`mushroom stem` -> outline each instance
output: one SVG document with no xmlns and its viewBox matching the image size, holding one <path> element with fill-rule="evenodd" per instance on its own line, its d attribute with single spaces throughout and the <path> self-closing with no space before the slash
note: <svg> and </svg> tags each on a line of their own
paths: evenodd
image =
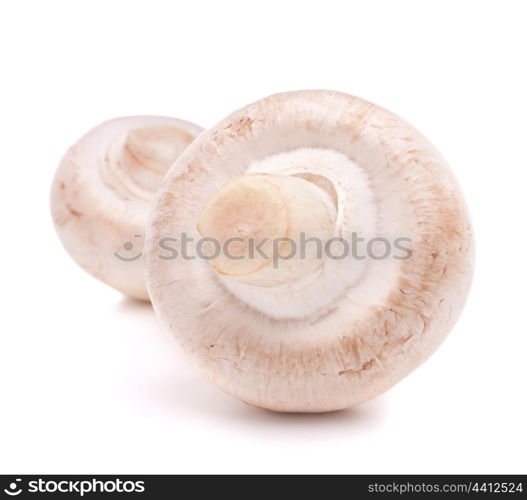
<svg viewBox="0 0 527 500">
<path fill-rule="evenodd" d="M 166 171 L 192 141 L 193 137 L 191 134 L 172 126 L 156 125 L 131 129 L 116 137 L 109 150 L 107 160 L 102 166 L 102 174 L 108 184 L 126 194 L 131 194 L 145 200 L 151 200 L 160 184 Z"/>
<path fill-rule="evenodd" d="M 335 233 L 336 209 L 334 202 L 325 190 L 313 183 L 299 177 L 285 175 L 247 174 L 233 180 L 216 191 L 204 207 L 198 219 L 198 230 L 202 237 L 213 240 L 216 247 L 222 250 L 211 261 L 211 265 L 221 275 L 243 282 L 261 286 L 272 286 L 294 281 L 322 266 L 320 253 L 316 244 L 300 247 L 303 242 L 317 238 L 322 242 Z"/>
</svg>

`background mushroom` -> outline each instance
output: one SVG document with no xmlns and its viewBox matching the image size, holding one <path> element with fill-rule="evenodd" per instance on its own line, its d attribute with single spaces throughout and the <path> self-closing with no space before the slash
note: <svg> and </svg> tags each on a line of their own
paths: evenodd
<svg viewBox="0 0 527 500">
<path fill-rule="evenodd" d="M 442 342 L 461 312 L 470 284 L 473 266 L 473 246 L 471 226 L 460 190 L 443 158 L 420 133 L 396 115 L 361 99 L 332 91 L 301 91 L 274 95 L 241 109 L 201 135 L 168 172 L 153 205 L 145 250 L 148 289 L 155 309 L 173 331 L 187 353 L 211 382 L 247 403 L 279 411 L 325 411 L 346 408 L 382 393 L 418 366 Z M 335 259 L 310 255 L 273 264 L 272 258 L 256 260 L 243 257 L 248 238 L 298 238 L 302 232 L 325 240 L 359 234 L 366 240 L 405 237 L 411 258 L 395 258 Z M 197 241 L 201 236 L 222 242 L 238 237 L 237 258 L 191 259 L 160 259 L 159 241 L 184 234 Z"/>
<path fill-rule="evenodd" d="M 166 171 L 184 150 L 202 131 L 200 127 L 191 123 L 173 118 L 153 116 L 120 117 L 103 123 L 91 130 L 69 149 L 57 170 L 51 189 L 51 210 L 56 230 L 65 248 L 77 263 L 96 278 L 124 293 L 139 299 L 148 300 L 144 279 L 142 251 L 146 221 L 154 195 Z"/>
</svg>

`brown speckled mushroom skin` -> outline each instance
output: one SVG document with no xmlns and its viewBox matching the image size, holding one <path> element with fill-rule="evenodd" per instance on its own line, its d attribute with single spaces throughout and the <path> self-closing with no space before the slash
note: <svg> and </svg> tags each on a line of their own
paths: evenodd
<svg viewBox="0 0 527 500">
<path fill-rule="evenodd" d="M 473 272 L 474 243 L 470 221 L 459 186 L 441 155 L 415 128 L 385 109 L 350 95 L 331 91 L 299 91 L 273 95 L 237 111 L 199 137 L 168 172 L 152 210 L 145 249 L 148 285 L 154 308 L 173 331 L 184 350 L 209 381 L 242 401 L 272 410 L 291 412 L 323 412 L 350 407 L 384 392 L 420 365 L 442 342 L 455 323 L 465 303 Z M 228 292 L 206 262 L 185 260 L 163 261 L 158 258 L 157 242 L 164 236 L 186 232 L 193 235 L 200 210 L 214 192 L 235 177 L 244 174 L 249 163 L 269 155 L 304 147 L 325 148 L 343 153 L 366 172 L 376 203 L 379 234 L 411 237 L 411 259 L 376 263 L 359 284 L 345 290 L 336 301 L 304 318 L 274 318 L 248 306 Z"/>
</svg>

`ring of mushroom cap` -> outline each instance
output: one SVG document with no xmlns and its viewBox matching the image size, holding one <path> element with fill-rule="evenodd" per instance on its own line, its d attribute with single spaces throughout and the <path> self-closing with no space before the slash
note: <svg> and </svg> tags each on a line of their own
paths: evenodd
<svg viewBox="0 0 527 500">
<path fill-rule="evenodd" d="M 101 124 L 90 131 L 68 150 L 57 170 L 51 190 L 51 208 L 56 230 L 65 248 L 81 267 L 105 283 L 131 296 L 144 300 L 149 300 L 144 279 L 143 259 L 135 257 L 140 255 L 143 243 L 145 227 L 153 198 L 165 172 L 182 152 L 202 130 L 198 125 L 172 118 L 153 116 L 135 116 L 113 119 Z M 129 252 L 131 246 L 133 258 L 120 260 L 114 255 Z"/>
<path fill-rule="evenodd" d="M 247 403 L 279 411 L 326 411 L 349 407 L 385 391 L 420 364 L 441 343 L 459 315 L 470 286 L 473 258 L 471 226 L 459 188 L 441 156 L 416 130 L 392 113 L 355 97 L 328 91 L 303 91 L 275 95 L 245 107 L 199 137 L 168 172 L 152 210 L 145 249 L 147 281 L 154 308 L 174 332 L 186 352 L 211 382 Z M 233 236 L 298 236 L 299 231 L 324 239 L 358 233 L 366 240 L 379 235 L 387 239 L 403 236 L 411 240 L 411 258 L 407 260 L 388 259 L 340 260 L 329 259 L 283 262 L 276 270 L 269 262 L 190 259 L 160 260 L 158 242 L 164 237 L 185 234 L 196 239 L 210 236 L 222 241 Z"/>
</svg>

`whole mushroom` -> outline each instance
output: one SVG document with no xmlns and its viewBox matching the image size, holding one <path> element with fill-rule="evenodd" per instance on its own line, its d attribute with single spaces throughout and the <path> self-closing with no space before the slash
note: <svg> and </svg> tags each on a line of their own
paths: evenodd
<svg viewBox="0 0 527 500">
<path fill-rule="evenodd" d="M 148 289 L 155 309 L 208 380 L 230 394 L 250 404 L 278 411 L 320 412 L 347 408 L 384 392 L 417 367 L 440 345 L 457 320 L 467 296 L 473 270 L 473 239 L 470 221 L 460 189 L 440 153 L 414 128 L 392 113 L 356 97 L 332 91 L 298 91 L 274 95 L 238 110 L 199 137 L 167 172 L 154 203 L 146 233 L 145 260 Z M 370 251 L 365 255 L 344 258 L 309 248 L 300 256 L 289 251 L 303 238 L 326 244 L 332 240 L 341 245 L 357 234 Z M 182 235 L 189 241 L 207 240 L 213 248 L 231 243 L 228 254 L 213 252 L 201 258 L 184 258 L 174 250 L 170 259 L 163 253 L 168 241 L 181 243 Z M 392 243 L 402 239 L 407 252 L 379 256 L 378 243 Z M 251 241 L 263 242 L 263 255 L 247 252 Z"/>
<path fill-rule="evenodd" d="M 149 300 L 145 284 L 142 254 L 145 228 L 151 203 L 165 173 L 183 151 L 201 132 L 203 128 L 188 122 L 168 117 L 150 116 L 133 116 L 113 119 L 105 122 L 91 130 L 69 149 L 58 168 L 51 188 L 51 210 L 56 230 L 66 250 L 81 267 L 103 282 L 128 295 L 143 300 Z"/>
</svg>

